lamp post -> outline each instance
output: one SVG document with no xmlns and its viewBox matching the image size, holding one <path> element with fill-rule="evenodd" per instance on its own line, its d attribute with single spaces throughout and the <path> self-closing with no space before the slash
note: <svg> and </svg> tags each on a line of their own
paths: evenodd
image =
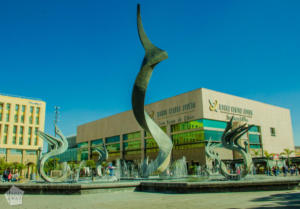
<svg viewBox="0 0 300 209">
<path fill-rule="evenodd" d="M 56 136 L 56 126 L 55 125 L 56 125 L 58 121 L 59 111 L 60 107 L 58 106 L 54 106 L 55 110 L 55 115 L 54 122 L 54 126 L 55 138 Z"/>
</svg>

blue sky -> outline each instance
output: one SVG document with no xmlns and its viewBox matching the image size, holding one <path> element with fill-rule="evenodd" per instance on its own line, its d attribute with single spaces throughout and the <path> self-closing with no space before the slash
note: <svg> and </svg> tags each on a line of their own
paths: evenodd
<svg viewBox="0 0 300 209">
<path fill-rule="evenodd" d="M 46 131 L 53 134 L 54 105 L 61 106 L 59 126 L 66 135 L 75 134 L 77 125 L 131 109 L 131 93 L 134 80 L 138 72 L 144 55 L 144 51 L 139 41 L 136 26 L 136 3 L 141 2 L 142 17 L 146 32 L 154 44 L 167 51 L 170 57 L 155 68 L 147 93 L 147 103 L 159 100 L 202 87 L 288 108 L 291 110 L 295 144 L 300 146 L 300 85 L 298 84 L 300 64 L 300 1 L 242 1 L 236 0 L 216 1 L 160 1 L 156 0 L 148 1 L 101 1 L 97 0 L 75 1 L 60 0 L 44 1 L 8 1 L 0 0 L 0 55 L 1 83 L 0 92 L 10 94 L 40 98 L 47 102 L 46 123 Z"/>
</svg>

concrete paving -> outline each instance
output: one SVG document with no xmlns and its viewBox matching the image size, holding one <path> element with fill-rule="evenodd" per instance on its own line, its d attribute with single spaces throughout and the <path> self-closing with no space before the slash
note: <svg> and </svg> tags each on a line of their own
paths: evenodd
<svg viewBox="0 0 300 209">
<path fill-rule="evenodd" d="M 167 208 L 165 209 L 200 208 L 211 209 L 224 208 L 276 208 L 280 209 L 287 208 L 300 208 L 300 190 L 278 191 L 243 192 L 221 193 L 182 194 L 173 194 L 153 193 L 135 192 L 132 190 L 124 190 L 125 191 L 102 192 L 104 193 L 77 195 L 32 195 L 24 194 L 23 200 L 23 204 L 19 206 L 10 206 L 6 200 L 4 195 L 0 195 L 0 208 L 6 209 L 13 208 L 42 209 L 46 208 L 53 209 L 63 208 L 69 209 L 86 208 L 90 209 L 94 208 L 103 209 L 148 209 L 152 208 L 156 209 Z"/>
</svg>

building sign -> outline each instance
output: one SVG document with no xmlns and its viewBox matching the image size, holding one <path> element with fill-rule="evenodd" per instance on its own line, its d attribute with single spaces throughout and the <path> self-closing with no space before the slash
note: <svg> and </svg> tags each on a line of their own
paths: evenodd
<svg viewBox="0 0 300 209">
<path fill-rule="evenodd" d="M 209 100 L 209 110 L 214 112 L 218 112 L 228 114 L 227 116 L 231 118 L 233 114 L 235 116 L 236 120 L 243 121 L 248 121 L 247 117 L 248 118 L 252 118 L 253 114 L 253 111 L 249 109 L 239 107 L 235 106 L 231 106 L 226 104 L 219 103 L 218 100 L 212 101 L 213 100 Z M 237 116 L 239 117 L 236 117 Z"/>
<path fill-rule="evenodd" d="M 190 103 L 184 104 L 185 105 L 180 105 L 172 107 L 168 108 L 170 109 L 165 109 L 157 112 L 157 115 L 156 115 L 158 119 L 162 118 L 163 117 L 168 117 L 178 113 L 182 113 L 187 111 L 191 111 L 191 110 L 195 109 L 196 105 L 195 101 Z"/>
</svg>

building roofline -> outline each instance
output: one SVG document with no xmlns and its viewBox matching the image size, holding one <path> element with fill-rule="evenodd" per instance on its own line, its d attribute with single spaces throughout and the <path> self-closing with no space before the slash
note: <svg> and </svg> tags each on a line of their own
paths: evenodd
<svg viewBox="0 0 300 209">
<path fill-rule="evenodd" d="M 273 105 L 266 103 L 258 101 L 251 99 L 246 98 L 239 96 L 237 96 L 230 94 L 218 91 L 209 89 L 208 88 L 200 87 L 202 88 L 198 88 L 182 93 L 178 94 L 174 96 L 169 97 L 162 99 L 159 100 L 148 104 L 145 104 L 145 106 L 157 103 L 167 99 L 169 99 L 186 94 L 196 91 L 200 91 L 205 90 L 211 91 L 219 93 L 224 94 L 235 97 L 241 99 L 247 100 L 258 103 L 265 105 L 267 105 L 278 108 L 284 109 L 290 111 L 290 109 L 274 105 Z M 124 111 L 118 113 L 101 118 L 85 123 L 82 124 L 77 126 L 77 128 L 81 126 L 95 122 L 103 119 L 110 118 L 110 117 L 125 113 L 126 112 L 132 111 L 132 109 Z"/>
<path fill-rule="evenodd" d="M 284 109 L 290 111 L 290 109 L 288 108 L 283 107 L 271 104 L 270 104 L 263 102 L 247 98 L 239 96 L 233 95 L 231 94 L 218 91 L 205 88 L 200 88 L 202 89 L 215 92 L 227 95 L 241 99 L 242 99 L 254 102 L 265 105 L 267 105 L 278 108 Z"/>
<path fill-rule="evenodd" d="M 25 99 L 38 101 L 45 102 L 44 100 L 37 98 L 30 97 L 24 96 L 22 96 L 10 94 L 0 92 L 0 96 L 14 97 L 15 98 Z"/>
</svg>

